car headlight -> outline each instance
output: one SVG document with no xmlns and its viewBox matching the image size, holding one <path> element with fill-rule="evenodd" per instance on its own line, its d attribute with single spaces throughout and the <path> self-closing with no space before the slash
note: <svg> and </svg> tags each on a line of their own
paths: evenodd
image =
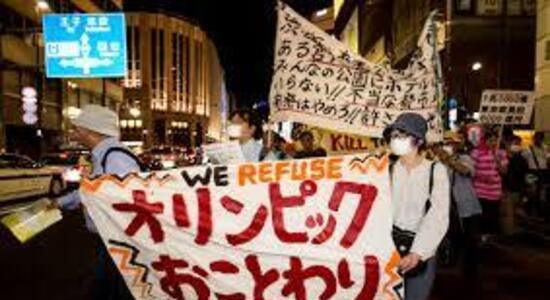
<svg viewBox="0 0 550 300">
<path fill-rule="evenodd" d="M 66 170 L 63 175 L 63 179 L 67 182 L 80 182 L 82 177 L 81 174 L 80 170 L 76 169 L 68 169 L 70 170 Z"/>
</svg>

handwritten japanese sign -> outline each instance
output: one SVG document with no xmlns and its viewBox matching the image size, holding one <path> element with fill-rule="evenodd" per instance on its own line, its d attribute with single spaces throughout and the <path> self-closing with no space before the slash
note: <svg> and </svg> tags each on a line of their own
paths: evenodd
<svg viewBox="0 0 550 300">
<path fill-rule="evenodd" d="M 43 16 L 45 48 L 45 61 L 47 78 L 69 77 L 82 78 L 95 77 L 124 77 L 126 73 L 126 31 L 124 14 L 118 13 L 109 13 L 107 14 L 47 14 Z"/>
<path fill-rule="evenodd" d="M 534 93 L 527 91 L 488 90 L 483 91 L 480 109 L 480 122 L 486 124 L 529 124 L 531 120 L 534 104 Z"/>
<path fill-rule="evenodd" d="M 392 219 L 389 191 L 388 156 L 363 155 L 261 163 L 187 168 L 155 174 L 133 175 L 120 179 L 107 175 L 92 181 L 83 181 L 81 189 L 83 202 L 131 291 L 136 299 L 360 299 L 398 299 L 402 294 L 402 279 L 396 272 L 399 258 L 391 238 Z"/>
<path fill-rule="evenodd" d="M 395 119 L 401 112 L 410 111 L 420 113 L 426 118 L 429 124 L 428 139 L 432 141 L 441 140 L 443 132 L 441 118 L 438 112 L 439 102 L 441 96 L 439 80 L 436 75 L 438 58 L 435 48 L 435 27 L 430 17 L 420 37 L 417 50 L 406 69 L 396 70 L 384 65 L 376 65 L 353 53 L 347 47 L 306 20 L 282 3 L 278 11 L 278 25 L 275 49 L 274 72 L 270 95 L 271 117 L 273 121 L 294 121 L 316 126 L 320 124 L 325 128 L 342 132 L 381 137 L 383 129 Z"/>
<path fill-rule="evenodd" d="M 307 131 L 311 132 L 317 145 L 325 150 L 330 156 L 339 155 L 344 155 L 362 152 L 371 152 L 378 148 L 378 140 L 365 136 L 338 132 L 318 127 L 304 125 L 304 126 L 295 126 L 295 140 L 299 140 L 299 133 L 307 130 Z M 297 142 L 297 146 L 301 146 L 299 142 Z"/>
</svg>

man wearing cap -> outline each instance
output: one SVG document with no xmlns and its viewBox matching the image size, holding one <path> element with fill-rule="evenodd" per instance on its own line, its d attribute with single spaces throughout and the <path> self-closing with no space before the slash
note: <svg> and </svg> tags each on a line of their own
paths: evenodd
<svg viewBox="0 0 550 300">
<path fill-rule="evenodd" d="M 394 155 L 400 158 L 390 166 L 393 216 L 393 228 L 392 235 L 397 248 L 402 257 L 399 267 L 405 278 L 405 300 L 424 300 L 429 298 L 435 275 L 436 264 L 435 257 L 439 245 L 446 233 L 449 221 L 450 188 L 446 168 L 440 163 L 435 163 L 424 158 L 418 151 L 426 144 L 427 123 L 421 115 L 413 113 L 403 113 L 395 121 L 384 130 L 384 137 L 388 142 Z"/>
<path fill-rule="evenodd" d="M 122 177 L 132 172 L 140 172 L 140 165 L 135 156 L 120 143 L 119 139 L 118 114 L 106 108 L 96 105 L 87 105 L 82 110 L 79 116 L 72 121 L 74 127 L 70 137 L 91 150 L 92 170 L 92 177 L 107 173 Z M 99 260 L 96 270 L 96 279 L 92 293 L 95 299 L 132 299 L 122 277 L 107 252 L 101 241 L 98 250 Z M 52 201 L 54 205 L 64 209 L 73 210 L 79 208 L 81 202 L 79 192 L 75 191 L 65 196 Z M 84 211 L 86 226 L 89 231 L 97 234 L 97 230 L 88 214 Z"/>
</svg>

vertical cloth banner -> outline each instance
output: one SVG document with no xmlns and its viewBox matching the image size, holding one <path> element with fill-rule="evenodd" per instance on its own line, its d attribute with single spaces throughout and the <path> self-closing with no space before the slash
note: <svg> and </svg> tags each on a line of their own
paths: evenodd
<svg viewBox="0 0 550 300">
<path fill-rule="evenodd" d="M 155 174 L 130 175 L 122 179 L 108 175 L 92 180 L 83 181 L 80 192 L 85 206 L 133 295 L 137 299 L 345 299 L 402 299 L 404 282 L 397 272 L 399 257 L 391 238 L 392 219 L 389 187 L 388 156 L 362 155 L 326 158 L 186 168 Z"/>
<path fill-rule="evenodd" d="M 278 21 L 275 47 L 274 72 L 270 94 L 271 120 L 275 122 L 284 121 L 294 121 L 342 132 L 378 137 L 382 136 L 383 129 L 394 121 L 397 116 L 403 112 L 415 112 L 424 116 L 429 124 L 428 141 L 442 141 L 443 130 L 442 121 L 439 112 L 439 101 L 442 96 L 439 74 L 439 60 L 436 48 L 434 13 L 427 20 L 418 42 L 418 47 L 405 70 L 395 70 L 388 66 L 374 64 L 355 54 L 343 44 L 303 18 L 286 5 L 281 3 L 278 10 Z"/>
<path fill-rule="evenodd" d="M 482 98 L 480 106 L 480 122 L 484 124 L 529 124 L 531 121 L 532 114 L 535 101 L 534 92 L 530 91 L 493 90 L 484 90 L 482 94 Z"/>
</svg>

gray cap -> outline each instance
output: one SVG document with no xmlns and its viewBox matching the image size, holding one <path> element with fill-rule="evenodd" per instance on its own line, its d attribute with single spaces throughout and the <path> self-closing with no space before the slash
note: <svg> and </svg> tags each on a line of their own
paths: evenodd
<svg viewBox="0 0 550 300">
<path fill-rule="evenodd" d="M 386 127 L 383 132 L 383 135 L 385 139 L 389 140 L 391 132 L 394 130 L 400 130 L 417 138 L 426 141 L 427 126 L 427 122 L 420 114 L 414 113 L 403 113 L 398 116 L 394 123 Z"/>
</svg>

